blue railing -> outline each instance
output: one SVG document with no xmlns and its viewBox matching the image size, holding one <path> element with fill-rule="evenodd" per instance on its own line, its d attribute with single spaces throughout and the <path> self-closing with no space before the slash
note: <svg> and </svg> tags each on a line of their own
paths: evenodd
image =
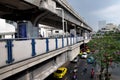
<svg viewBox="0 0 120 80">
<path fill-rule="evenodd" d="M 39 38 L 23 39 L 3 39 L 5 40 L 1 39 L 0 42 L 0 60 L 1 58 L 0 63 L 0 67 L 10 64 L 20 61 L 30 58 L 35 57 L 35 56 L 47 53 L 50 51 L 55 50 L 60 48 L 64 48 L 64 47 L 76 44 L 78 42 L 83 40 L 83 37 L 68 37 L 64 38 Z"/>
</svg>

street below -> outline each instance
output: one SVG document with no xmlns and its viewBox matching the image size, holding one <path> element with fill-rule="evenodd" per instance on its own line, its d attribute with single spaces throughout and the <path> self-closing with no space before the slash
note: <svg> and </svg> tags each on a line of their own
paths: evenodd
<svg viewBox="0 0 120 80">
<path fill-rule="evenodd" d="M 44 80 L 99 80 L 98 76 L 99 78 L 98 74 L 100 69 L 100 67 L 95 67 L 94 64 L 87 64 L 86 59 L 78 59 L 80 60 L 76 63 L 75 62 L 71 62 L 66 66 L 64 67 L 67 67 L 68 70 L 66 75 L 61 79 L 57 79 L 53 77 L 53 74 L 52 74 Z M 120 71 L 119 73 L 120 70 L 119 65 L 115 64 L 113 64 L 113 66 L 109 68 L 109 72 L 111 73 L 112 80 L 119 80 L 120 78 Z M 94 78 L 93 79 L 89 76 L 91 76 L 91 69 L 93 68 L 95 72 Z M 77 73 L 77 79 L 73 79 L 74 74 L 74 70 L 75 72 L 77 69 L 76 75 Z M 86 68 L 84 67 L 87 67 L 87 72 L 85 73 L 82 71 Z"/>
<path fill-rule="evenodd" d="M 61 79 L 57 79 L 53 77 L 53 74 L 52 74 L 44 80 L 74 80 L 76 79 L 73 79 L 75 69 L 76 71 L 77 69 L 76 75 L 77 73 L 76 77 L 77 75 L 77 79 L 75 80 L 96 80 L 95 77 L 92 79 L 90 77 L 91 73 L 91 69 L 95 67 L 91 64 L 87 64 L 86 59 L 79 59 L 79 61 L 77 63 L 73 62 L 71 62 L 66 66 L 68 70 L 66 75 Z M 85 74 L 83 71 L 86 66 L 87 66 L 87 71 Z"/>
</svg>

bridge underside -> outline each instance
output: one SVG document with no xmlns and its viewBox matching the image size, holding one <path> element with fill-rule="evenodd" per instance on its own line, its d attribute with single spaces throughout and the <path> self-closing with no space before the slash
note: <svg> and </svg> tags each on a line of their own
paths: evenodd
<svg viewBox="0 0 120 80">
<path fill-rule="evenodd" d="M 27 1 L 21 0 L 12 0 L 14 1 L 6 0 L 1 0 L 0 3 L 0 17 L 4 19 L 15 21 L 17 22 L 18 21 L 22 21 L 24 20 L 31 21 L 35 27 L 38 27 L 38 24 L 42 24 L 47 25 L 54 27 L 58 29 L 63 29 L 62 22 L 62 17 L 58 15 L 55 13 L 54 13 L 47 9 L 43 8 L 39 8 L 36 6 L 32 4 L 25 2 Z M 67 30 L 69 33 L 70 29 L 74 29 L 76 27 L 72 24 L 74 24 L 73 22 L 66 20 L 67 21 Z M 79 32 L 79 28 L 77 29 L 78 31 L 76 32 Z M 83 27 L 80 28 L 84 29 Z M 66 24 L 66 23 L 64 24 L 65 26 Z M 65 30 L 66 32 L 66 27 Z"/>
<path fill-rule="evenodd" d="M 7 0 L 0 0 L 0 17 L 2 17 L 6 15 L 14 14 L 18 15 L 17 14 L 22 11 L 24 13 L 25 13 L 30 10 L 33 10 L 34 9 L 35 10 L 37 7 L 31 4 L 27 3 L 22 0 L 11 0 L 13 1 Z M 33 11 L 33 12 L 34 12 L 34 11 Z"/>
</svg>

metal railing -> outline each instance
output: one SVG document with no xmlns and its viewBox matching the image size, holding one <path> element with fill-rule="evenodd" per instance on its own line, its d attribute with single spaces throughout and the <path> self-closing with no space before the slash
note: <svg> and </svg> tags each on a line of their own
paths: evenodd
<svg viewBox="0 0 120 80">
<path fill-rule="evenodd" d="M 17 62 L 27 59 L 34 57 L 39 55 L 48 53 L 49 51 L 56 50 L 60 48 L 64 48 L 64 47 L 76 44 L 78 42 L 82 41 L 83 39 L 83 37 L 67 37 L 65 38 L 61 37 L 63 38 L 34 38 L 24 39 L 26 38 L 22 39 L 1 39 L 0 42 L 0 67 L 1 67 Z"/>
</svg>

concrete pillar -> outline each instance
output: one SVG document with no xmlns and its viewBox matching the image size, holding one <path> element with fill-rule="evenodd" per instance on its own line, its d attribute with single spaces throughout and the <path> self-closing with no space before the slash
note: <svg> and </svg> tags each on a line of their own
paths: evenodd
<svg viewBox="0 0 120 80">
<path fill-rule="evenodd" d="M 30 74 L 28 70 L 27 69 L 26 80 L 32 80 L 30 78 Z"/>
<path fill-rule="evenodd" d="M 70 49 L 69 56 L 69 60 L 72 61 L 80 52 L 80 47 L 79 46 L 75 48 L 71 50 Z"/>
</svg>

